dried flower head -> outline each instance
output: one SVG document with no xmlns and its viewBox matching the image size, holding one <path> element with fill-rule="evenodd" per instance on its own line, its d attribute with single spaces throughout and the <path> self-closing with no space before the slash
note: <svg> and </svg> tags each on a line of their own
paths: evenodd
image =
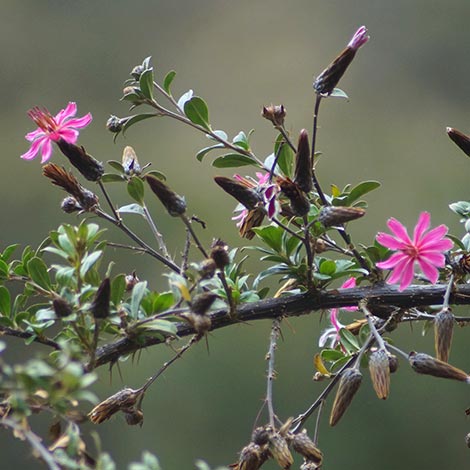
<svg viewBox="0 0 470 470">
<path fill-rule="evenodd" d="M 361 208 L 352 207 L 334 206 L 324 206 L 320 211 L 318 219 L 324 227 L 329 227 L 343 224 L 350 221 L 355 220 L 364 216 L 365 214 L 365 210 Z"/>
<path fill-rule="evenodd" d="M 323 456 L 322 452 L 318 449 L 314 443 L 307 434 L 306 430 L 303 431 L 294 435 L 292 442 L 292 446 L 293 450 L 303 456 L 306 460 L 316 464 L 317 466 L 321 466 L 323 460 Z"/>
<path fill-rule="evenodd" d="M 71 305 L 65 300 L 61 298 L 55 298 L 52 303 L 54 312 L 58 318 L 62 318 L 68 316 L 73 313 L 73 311 Z"/>
<path fill-rule="evenodd" d="M 269 437 L 268 448 L 271 454 L 278 464 L 282 469 L 290 469 L 290 468 L 294 462 L 294 460 L 288 446 L 286 439 L 277 432 L 273 432 Z"/>
<path fill-rule="evenodd" d="M 156 177 L 152 175 L 146 175 L 145 178 L 151 189 L 161 202 L 164 206 L 169 214 L 174 217 L 183 215 L 186 211 L 186 203 L 184 197 L 177 194 L 166 184 L 162 181 Z"/>
<path fill-rule="evenodd" d="M 351 403 L 362 382 L 362 373 L 355 367 L 347 369 L 342 373 L 338 388 L 330 415 L 330 425 L 335 426 L 339 421 Z"/>
<path fill-rule="evenodd" d="M 261 195 L 254 189 L 248 186 L 242 182 L 226 177 L 221 176 L 217 176 L 213 178 L 217 184 L 226 192 L 233 197 L 244 206 L 249 210 L 255 209 L 258 205 L 263 203 L 263 199 Z"/>
<path fill-rule="evenodd" d="M 468 156 L 470 156 L 470 137 L 454 128 L 448 127 L 447 126 L 446 131 L 450 139 Z"/>
<path fill-rule="evenodd" d="M 250 443 L 241 450 L 238 463 L 238 470 L 258 470 L 263 462 L 261 452 L 260 446 L 254 443 Z"/>
<path fill-rule="evenodd" d="M 442 378 L 451 379 L 470 383 L 470 378 L 467 373 L 445 362 L 424 353 L 410 352 L 408 357 L 411 366 L 415 372 Z"/>
<path fill-rule="evenodd" d="M 95 424 L 99 424 L 109 419 L 113 415 L 119 411 L 127 411 L 135 405 L 140 394 L 139 390 L 134 390 L 130 388 L 124 388 L 100 403 L 92 409 L 88 415 L 91 422 Z"/>
<path fill-rule="evenodd" d="M 101 283 L 95 295 L 95 297 L 90 307 L 90 310 L 93 315 L 95 319 L 100 319 L 107 318 L 110 313 L 110 299 L 111 289 L 110 280 L 107 276 Z"/>
<path fill-rule="evenodd" d="M 295 172 L 294 181 L 303 192 L 307 193 L 313 189 L 312 166 L 310 156 L 310 149 L 309 145 L 308 134 L 306 130 L 302 129 L 299 136 L 295 164 Z"/>
<path fill-rule="evenodd" d="M 284 125 L 284 121 L 286 114 L 286 108 L 282 105 L 272 105 L 264 107 L 263 106 L 262 115 L 267 120 L 271 121 L 274 127 L 281 127 Z"/>
<path fill-rule="evenodd" d="M 390 388 L 390 368 L 389 357 L 387 353 L 384 349 L 380 349 L 371 353 L 369 357 L 369 370 L 372 383 L 378 398 L 385 399 L 388 397 Z"/>
<path fill-rule="evenodd" d="M 282 193 L 288 198 L 290 203 L 290 207 L 293 213 L 297 216 L 303 216 L 308 214 L 310 207 L 310 202 L 301 189 L 296 183 L 292 181 L 288 178 L 278 178 L 277 181 Z"/>
<path fill-rule="evenodd" d="M 436 356 L 440 361 L 448 362 L 452 342 L 454 323 L 454 316 L 448 308 L 437 313 L 434 318 L 435 347 Z"/>
<path fill-rule="evenodd" d="M 214 240 L 211 246 L 210 258 L 212 259 L 218 269 L 223 270 L 230 262 L 229 248 L 226 243 L 219 239 Z"/>
<path fill-rule="evenodd" d="M 206 314 L 214 302 L 218 297 L 217 295 L 211 292 L 204 292 L 194 297 L 191 302 L 191 311 L 197 315 L 202 315 Z"/>
<path fill-rule="evenodd" d="M 144 415 L 142 411 L 141 410 L 133 408 L 129 410 L 124 412 L 125 416 L 126 423 L 131 426 L 139 425 L 142 426 L 143 424 L 144 419 Z"/>
</svg>

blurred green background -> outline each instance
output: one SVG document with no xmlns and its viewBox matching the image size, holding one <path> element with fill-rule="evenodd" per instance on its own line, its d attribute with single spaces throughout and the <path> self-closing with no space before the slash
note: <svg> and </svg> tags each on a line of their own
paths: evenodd
<svg viewBox="0 0 470 470">
<path fill-rule="evenodd" d="M 371 41 L 361 50 L 340 85 L 349 95 L 350 101 L 328 99 L 322 105 L 318 146 L 324 154 L 317 173 L 325 188 L 373 178 L 384 183 L 381 189 L 369 197 L 368 216 L 352 227 L 357 242 L 370 243 L 391 215 L 412 226 L 421 210 L 430 210 L 435 224 L 446 223 L 455 235 L 462 236 L 458 218 L 448 210 L 448 203 L 469 197 L 470 161 L 446 138 L 446 125 L 470 132 L 469 2 L 465 0 L 432 1 L 328 0 L 217 1 L 213 0 L 129 1 L 1 0 L 1 96 L 0 124 L 3 153 L 3 178 L 0 186 L 1 246 L 15 242 L 35 245 L 62 222 L 77 222 L 58 208 L 63 195 L 43 178 L 39 161 L 25 162 L 18 157 L 28 149 L 23 136 L 34 127 L 25 113 L 33 105 L 46 106 L 54 114 L 70 100 L 77 101 L 80 116 L 90 111 L 95 121 L 81 134 L 80 143 L 99 160 L 120 159 L 124 145 L 133 145 L 141 161 L 165 173 L 174 189 L 185 195 L 192 210 L 208 223 L 206 241 L 218 235 L 234 246 L 240 243 L 230 215 L 235 203 L 215 186 L 211 176 L 225 172 L 211 168 L 209 157 L 200 165 L 193 155 L 207 143 L 202 135 L 167 120 L 146 121 L 115 142 L 104 127 L 109 114 L 125 115 L 128 107 L 119 101 L 122 85 L 132 67 L 150 54 L 160 80 L 168 70 L 176 69 L 175 96 L 191 88 L 208 102 L 213 126 L 233 134 L 255 128 L 252 147 L 260 157 L 271 153 L 275 133 L 259 115 L 262 105 L 283 103 L 288 110 L 288 128 L 296 135 L 301 128 L 311 129 L 313 76 L 319 74 L 363 23 L 370 29 Z M 212 466 L 231 463 L 247 441 L 265 391 L 265 355 L 270 324 L 239 325 L 210 335 L 210 355 L 202 344 L 177 363 L 152 388 L 145 400 L 145 425 L 131 429 L 120 415 L 98 428 L 104 449 L 111 452 L 121 470 L 147 448 L 159 456 L 165 470 L 191 469 L 196 458 L 205 458 Z M 470 403 L 466 386 L 413 375 L 404 363 L 392 382 L 392 394 L 386 402 L 377 401 L 367 378 L 351 408 L 336 429 L 329 429 L 325 412 L 319 438 L 327 469 L 464 468 L 470 457 L 463 438 L 470 428 L 463 411 Z M 284 328 L 284 341 L 279 345 L 275 403 L 280 418 L 295 416 L 313 401 L 324 385 L 312 382 L 312 359 L 322 324 L 317 314 L 305 318 L 293 319 Z M 166 347 L 144 350 L 138 359 L 120 364 L 122 380 L 114 369 L 112 379 L 104 368 L 96 392 L 103 399 L 124 385 L 137 387 L 172 354 Z M 26 445 L 1 432 L 2 468 L 39 468 Z M 119 253 L 118 272 L 135 270 L 156 289 L 167 289 L 159 267 L 144 259 Z M 403 326 L 394 339 L 401 348 L 432 352 L 432 338 Z M 151 207 L 175 254 L 181 251 L 181 228 L 167 218 L 157 203 Z M 468 331 L 456 331 L 452 362 L 470 370 Z M 127 201 L 122 187 L 111 189 L 118 204 Z M 122 242 L 122 237 L 110 228 L 109 239 Z M 65 163 L 56 150 L 52 161 Z"/>
</svg>

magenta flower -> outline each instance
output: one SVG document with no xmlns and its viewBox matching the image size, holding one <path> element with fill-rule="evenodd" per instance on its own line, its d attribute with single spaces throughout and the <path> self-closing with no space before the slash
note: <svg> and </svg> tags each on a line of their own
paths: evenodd
<svg viewBox="0 0 470 470">
<path fill-rule="evenodd" d="M 92 118 L 90 113 L 80 118 L 74 118 L 77 111 L 76 103 L 70 101 L 66 108 L 61 110 L 54 118 L 47 110 L 36 107 L 32 108 L 28 113 L 29 117 L 38 125 L 38 129 L 29 133 L 24 137 L 31 143 L 30 149 L 20 157 L 27 160 L 34 159 L 40 151 L 42 153 L 41 163 L 45 163 L 51 157 L 52 151 L 52 142 L 56 142 L 62 139 L 68 143 L 75 144 L 79 134 L 78 129 L 84 128 L 91 122 Z"/>
<path fill-rule="evenodd" d="M 413 239 L 411 240 L 405 227 L 400 222 L 393 218 L 388 219 L 387 225 L 394 235 L 379 233 L 376 238 L 380 244 L 396 252 L 387 260 L 376 264 L 378 268 L 385 269 L 392 269 L 392 274 L 387 281 L 388 285 L 400 282 L 399 291 L 405 290 L 411 283 L 414 275 L 414 267 L 417 263 L 425 277 L 433 284 L 437 282 L 439 275 L 438 268 L 442 268 L 445 264 L 444 252 L 452 248 L 453 242 L 445 237 L 448 231 L 446 225 L 441 225 L 425 233 L 430 225 L 430 213 L 422 212 L 414 229 Z"/>
<path fill-rule="evenodd" d="M 356 32 L 351 40 L 348 44 L 348 47 L 352 48 L 352 49 L 357 51 L 360 47 L 366 43 L 367 43 L 370 38 L 367 33 L 368 32 L 366 27 L 365 26 L 361 26 Z"/>
</svg>

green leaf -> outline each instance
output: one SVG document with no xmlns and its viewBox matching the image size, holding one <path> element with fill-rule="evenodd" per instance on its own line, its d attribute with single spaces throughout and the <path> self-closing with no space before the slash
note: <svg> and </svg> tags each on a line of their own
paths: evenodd
<svg viewBox="0 0 470 470">
<path fill-rule="evenodd" d="M 9 269 L 9 268 L 6 262 L 1 259 L 0 260 L 0 277 L 8 277 Z"/>
<path fill-rule="evenodd" d="M 448 205 L 450 206 L 448 207 L 455 213 L 461 216 L 466 218 L 469 217 L 470 213 L 470 202 L 464 201 L 459 201 Z"/>
<path fill-rule="evenodd" d="M 122 164 L 118 161 L 113 160 L 109 160 L 107 163 L 113 168 L 119 172 L 122 173 L 124 173 L 124 168 Z"/>
<path fill-rule="evenodd" d="M 140 305 L 144 296 L 146 292 L 147 286 L 147 281 L 142 281 L 135 284 L 132 291 L 130 307 L 131 313 L 132 318 L 137 318 Z"/>
<path fill-rule="evenodd" d="M 117 174 L 111 173 L 104 173 L 101 178 L 101 182 L 106 183 L 121 182 L 125 181 L 125 177 L 124 179 L 123 176 Z"/>
<path fill-rule="evenodd" d="M 27 264 L 28 273 L 33 281 L 37 284 L 44 289 L 49 290 L 51 289 L 51 283 L 45 262 L 40 258 L 34 256 Z"/>
<path fill-rule="evenodd" d="M 226 132 L 222 130 L 214 130 L 210 132 L 212 133 L 210 134 L 206 134 L 206 137 L 210 140 L 216 141 L 218 140 L 214 137 L 216 136 L 225 141 L 228 139 L 228 136 Z"/>
<path fill-rule="evenodd" d="M 360 346 L 358 341 L 356 337 L 348 330 L 342 327 L 339 331 L 340 341 L 342 345 L 346 350 L 348 354 L 352 354 L 360 349 Z"/>
<path fill-rule="evenodd" d="M 166 181 L 166 175 L 161 172 L 157 170 L 152 170 L 145 173 L 148 175 L 154 176 L 159 179 L 163 181 Z"/>
<path fill-rule="evenodd" d="M 248 151 L 250 147 L 248 138 L 245 133 L 246 132 L 240 131 L 233 139 L 232 143 Z"/>
<path fill-rule="evenodd" d="M 126 205 L 119 208 L 117 210 L 118 213 L 131 213 L 138 214 L 145 217 L 145 213 L 142 207 L 138 204 L 132 203 L 133 204 Z"/>
<path fill-rule="evenodd" d="M 277 164 L 279 168 L 285 176 L 291 177 L 293 172 L 294 153 L 290 146 L 284 141 L 284 137 L 280 133 L 276 140 L 275 146 L 274 148 L 275 154 L 279 153 Z M 281 143 L 283 143 L 282 148 L 279 150 Z"/>
<path fill-rule="evenodd" d="M 82 261 L 80 269 L 80 277 L 81 275 L 82 279 L 98 260 L 102 255 L 104 253 L 100 250 L 99 250 L 86 255 Z"/>
<path fill-rule="evenodd" d="M 11 308 L 11 297 L 9 292 L 7 288 L 3 286 L 0 286 L 0 314 L 1 314 L 8 317 L 10 316 Z"/>
<path fill-rule="evenodd" d="M 247 156 L 238 154 L 227 154 L 217 158 L 213 161 L 212 166 L 219 168 L 228 168 L 246 166 L 251 165 L 258 166 L 256 162 L 251 158 Z"/>
<path fill-rule="evenodd" d="M 112 303 L 117 306 L 121 303 L 126 289 L 126 276 L 123 274 L 118 274 L 111 282 L 111 289 L 110 298 Z"/>
<path fill-rule="evenodd" d="M 320 354 L 321 358 L 325 361 L 332 362 L 334 362 L 344 357 L 344 353 L 335 349 L 323 349 Z"/>
<path fill-rule="evenodd" d="M 190 100 L 185 102 L 184 107 L 184 113 L 193 123 L 201 126 L 210 131 L 209 116 L 208 107 L 203 99 L 197 96 L 193 96 Z"/>
<path fill-rule="evenodd" d="M 172 292 L 165 292 L 160 294 L 154 299 L 152 309 L 154 313 L 162 312 L 162 311 L 166 310 L 172 306 L 175 300 Z"/>
<path fill-rule="evenodd" d="M 150 321 L 143 323 L 138 326 L 139 329 L 143 329 L 149 331 L 161 333 L 173 336 L 177 334 L 177 328 L 175 323 L 166 320 L 160 319 L 155 319 Z"/>
<path fill-rule="evenodd" d="M 336 264 L 333 260 L 324 259 L 324 260 L 320 262 L 319 268 L 319 272 L 322 274 L 330 276 L 334 274 L 336 270 Z"/>
<path fill-rule="evenodd" d="M 180 97 L 177 103 L 178 107 L 183 110 L 184 110 L 185 103 L 190 100 L 193 96 L 193 91 L 194 90 L 190 89 Z"/>
<path fill-rule="evenodd" d="M 343 98 L 347 100 L 349 100 L 349 98 L 347 94 L 342 90 L 338 88 L 334 88 L 332 92 L 328 95 L 331 97 Z"/>
<path fill-rule="evenodd" d="M 351 190 L 345 201 L 344 205 L 349 206 L 354 202 L 367 193 L 372 191 L 376 189 L 382 185 L 376 181 L 366 181 L 360 183 Z"/>
<path fill-rule="evenodd" d="M 200 162 L 201 162 L 205 155 L 211 151 L 212 150 L 219 148 L 224 148 L 224 145 L 221 143 L 217 144 L 212 146 L 206 147 L 200 150 L 196 155 L 196 159 Z"/>
<path fill-rule="evenodd" d="M 259 227 L 253 228 L 258 237 L 262 239 L 264 242 L 278 253 L 282 252 L 282 239 L 283 231 L 280 227 L 270 226 L 263 227 Z"/>
<path fill-rule="evenodd" d="M 14 244 L 7 247 L 6 247 L 1 256 L 2 259 L 6 262 L 8 262 L 10 258 L 13 253 L 20 245 L 18 244 Z"/>
<path fill-rule="evenodd" d="M 127 189 L 128 193 L 139 205 L 143 206 L 144 200 L 144 186 L 143 182 L 139 177 L 133 176 L 129 181 L 127 185 Z"/>
<path fill-rule="evenodd" d="M 150 118 L 157 117 L 160 115 L 156 113 L 141 113 L 143 114 L 139 114 L 131 116 L 125 123 L 122 128 L 122 132 L 124 136 L 125 133 L 130 127 L 139 122 Z"/>
<path fill-rule="evenodd" d="M 176 75 L 176 71 L 172 70 L 166 74 L 166 75 L 163 82 L 163 88 L 166 92 L 167 94 L 171 96 L 171 85 Z"/>
<path fill-rule="evenodd" d="M 140 76 L 139 83 L 141 91 L 146 98 L 150 100 L 153 100 L 153 81 L 154 79 L 153 74 L 153 70 L 154 69 L 150 68 L 142 72 Z"/>
</svg>

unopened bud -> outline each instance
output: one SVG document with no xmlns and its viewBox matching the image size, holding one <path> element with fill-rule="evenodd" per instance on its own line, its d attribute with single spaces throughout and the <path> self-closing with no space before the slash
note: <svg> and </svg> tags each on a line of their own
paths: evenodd
<svg viewBox="0 0 470 470">
<path fill-rule="evenodd" d="M 262 426 L 255 428 L 252 434 L 251 438 L 254 443 L 260 446 L 264 446 L 265 445 L 269 442 L 269 438 L 272 433 L 272 429 L 269 427 L 265 427 Z"/>
<path fill-rule="evenodd" d="M 312 171 L 312 166 L 310 158 L 310 151 L 307 131 L 304 129 L 300 132 L 295 163 L 295 171 L 294 182 L 298 185 L 300 189 L 306 193 L 310 192 L 313 186 Z"/>
<path fill-rule="evenodd" d="M 322 452 L 318 449 L 310 438 L 304 429 L 302 432 L 295 434 L 292 442 L 292 446 L 293 450 L 300 454 L 307 460 L 319 466 L 321 465 L 323 460 L 323 456 Z"/>
<path fill-rule="evenodd" d="M 141 105 L 142 104 L 146 102 L 147 100 L 145 96 L 142 92 L 139 87 L 135 86 L 126 86 L 123 90 L 123 96 L 121 100 L 129 101 L 131 103 L 135 106 Z"/>
<path fill-rule="evenodd" d="M 290 207 L 293 213 L 297 216 L 303 216 L 309 213 L 310 207 L 310 203 L 308 199 L 297 184 L 287 178 L 278 178 L 278 183 L 282 193 L 288 198 L 290 203 Z"/>
<path fill-rule="evenodd" d="M 262 464 L 261 453 L 261 449 L 257 444 L 251 443 L 244 447 L 240 453 L 237 470 L 258 470 Z"/>
<path fill-rule="evenodd" d="M 284 124 L 284 120 L 286 115 L 286 111 L 283 105 L 272 105 L 263 107 L 262 116 L 266 119 L 272 122 L 275 127 L 282 127 Z"/>
<path fill-rule="evenodd" d="M 273 433 L 269 439 L 268 447 L 271 454 L 278 464 L 282 469 L 289 469 L 294 462 L 293 458 L 285 438 L 278 433 Z"/>
<path fill-rule="evenodd" d="M 338 388 L 330 415 L 330 425 L 335 426 L 341 418 L 351 403 L 354 396 L 360 387 L 362 380 L 362 373 L 356 368 L 348 368 L 342 373 Z"/>
<path fill-rule="evenodd" d="M 141 172 L 141 168 L 136 154 L 134 150 L 131 146 L 126 146 L 123 151 L 122 158 L 122 165 L 127 176 L 128 175 L 139 175 Z"/>
<path fill-rule="evenodd" d="M 126 412 L 135 405 L 141 392 L 128 388 L 124 388 L 100 403 L 92 409 L 88 416 L 91 422 L 95 424 L 99 424 L 106 420 L 119 411 L 124 411 Z"/>
<path fill-rule="evenodd" d="M 146 175 L 145 178 L 151 189 L 165 207 L 169 214 L 174 217 L 179 216 L 184 214 L 186 210 L 186 203 L 184 197 L 177 194 L 167 185 L 155 176 L 150 175 Z"/>
<path fill-rule="evenodd" d="M 258 207 L 249 211 L 247 215 L 244 219 L 239 229 L 240 236 L 249 240 L 253 239 L 255 233 L 252 229 L 261 225 L 263 221 L 265 216 L 265 212 L 262 207 Z"/>
<path fill-rule="evenodd" d="M 122 131 L 123 126 L 127 120 L 126 119 L 122 119 L 114 115 L 110 115 L 106 123 L 106 127 L 110 132 L 114 133 L 118 133 Z"/>
<path fill-rule="evenodd" d="M 435 315 L 434 320 L 435 346 L 436 356 L 440 361 L 448 362 L 452 342 L 454 322 L 454 315 L 448 310 L 442 310 Z"/>
<path fill-rule="evenodd" d="M 208 259 L 203 260 L 197 267 L 198 272 L 202 279 L 209 279 L 213 277 L 217 268 L 217 266 L 215 262 L 212 258 L 208 258 Z"/>
<path fill-rule="evenodd" d="M 336 206 L 324 206 L 321 210 L 318 219 L 324 227 L 328 227 L 342 224 L 362 217 L 365 215 L 365 210 L 361 208 L 350 207 Z"/>
<path fill-rule="evenodd" d="M 93 302 L 90 308 L 90 310 L 93 315 L 95 319 L 100 319 L 108 317 L 110 313 L 110 291 L 111 291 L 109 278 L 105 278 L 101 283 L 97 291 Z"/>
<path fill-rule="evenodd" d="M 61 298 L 57 298 L 53 300 L 53 308 L 55 313 L 58 318 L 62 318 L 68 316 L 73 313 L 73 312 L 72 308 L 68 302 Z"/>
<path fill-rule="evenodd" d="M 125 288 L 126 292 L 130 292 L 139 281 L 140 281 L 136 274 L 136 271 L 134 271 L 130 274 L 125 275 Z"/>
<path fill-rule="evenodd" d="M 470 156 L 470 137 L 461 132 L 456 129 L 447 126 L 446 131 L 450 139 L 468 156 Z"/>
<path fill-rule="evenodd" d="M 141 75 L 146 69 L 146 68 L 144 65 L 140 64 L 136 66 L 135 66 L 130 73 L 131 76 L 137 81 L 139 80 Z"/>
<path fill-rule="evenodd" d="M 384 349 L 380 349 L 369 355 L 369 367 L 370 375 L 373 386 L 378 398 L 385 399 L 388 397 L 390 388 L 390 367 L 388 354 Z"/>
<path fill-rule="evenodd" d="M 84 148 L 67 142 L 63 139 L 58 139 L 57 144 L 62 152 L 68 159 L 73 166 L 89 181 L 97 181 L 100 179 L 104 172 L 103 164 L 88 154 Z"/>
<path fill-rule="evenodd" d="M 212 249 L 210 253 L 210 257 L 214 262 L 218 269 L 223 270 L 230 262 L 229 249 L 228 245 L 224 242 L 219 239 L 214 241 L 212 245 Z"/>
<path fill-rule="evenodd" d="M 131 426 L 138 425 L 142 426 L 144 418 L 144 415 L 142 411 L 137 409 L 132 409 L 126 412 L 125 413 L 125 419 L 127 424 Z"/>
<path fill-rule="evenodd" d="M 398 358 L 394 355 L 392 354 L 388 354 L 389 365 L 390 373 L 395 373 L 397 370 L 399 365 Z"/>
<path fill-rule="evenodd" d="M 83 209 L 82 207 L 77 201 L 74 197 L 69 196 L 63 199 L 61 204 L 61 208 L 64 212 L 69 214 L 75 212 L 80 211 Z"/>
<path fill-rule="evenodd" d="M 191 311 L 197 315 L 203 315 L 209 310 L 211 306 L 218 297 L 216 294 L 209 292 L 205 292 L 198 295 L 193 298 L 191 302 Z"/>
<path fill-rule="evenodd" d="M 411 366 L 415 372 L 442 378 L 451 379 L 470 383 L 470 378 L 464 371 L 436 358 L 423 353 L 410 352 L 408 357 Z"/>
<path fill-rule="evenodd" d="M 236 180 L 226 177 L 221 176 L 217 176 L 213 178 L 217 184 L 226 192 L 234 198 L 248 209 L 251 210 L 255 209 L 258 205 L 263 202 L 262 196 L 255 190 Z"/>
</svg>

